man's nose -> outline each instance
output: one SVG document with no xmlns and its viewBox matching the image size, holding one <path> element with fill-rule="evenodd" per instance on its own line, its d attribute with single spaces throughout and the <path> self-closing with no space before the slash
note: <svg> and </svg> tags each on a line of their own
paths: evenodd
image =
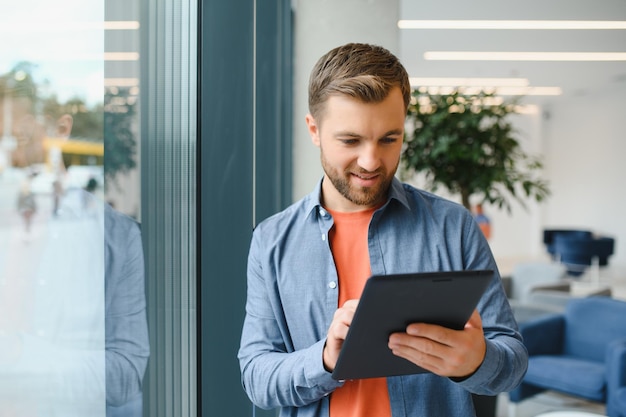
<svg viewBox="0 0 626 417">
<path fill-rule="evenodd" d="M 361 168 L 370 172 L 376 171 L 380 167 L 381 163 L 380 153 L 378 148 L 374 145 L 369 145 L 363 147 L 358 159 L 358 164 Z"/>
</svg>

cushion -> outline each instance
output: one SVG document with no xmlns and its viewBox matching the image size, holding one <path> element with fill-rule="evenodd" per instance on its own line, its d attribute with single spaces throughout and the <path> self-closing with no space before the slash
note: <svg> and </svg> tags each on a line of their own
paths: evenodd
<svg viewBox="0 0 626 417">
<path fill-rule="evenodd" d="M 605 370 L 604 364 L 599 362 L 583 360 L 575 357 L 567 356 L 540 355 L 530 357 L 526 376 L 524 382 L 532 385 L 573 395 L 595 401 L 604 402 L 606 393 Z"/>
<path fill-rule="evenodd" d="M 566 309 L 566 326 L 564 346 L 564 354 L 601 362 L 605 360 L 606 346 L 614 339 L 626 336 L 626 320 L 616 320 L 616 317 L 624 317 L 626 313 L 626 302 L 605 297 L 589 297 L 587 298 L 574 299 L 569 302 Z"/>
</svg>

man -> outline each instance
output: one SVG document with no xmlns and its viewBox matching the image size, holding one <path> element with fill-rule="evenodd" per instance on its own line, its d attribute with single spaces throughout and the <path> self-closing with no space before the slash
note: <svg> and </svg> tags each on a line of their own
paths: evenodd
<svg viewBox="0 0 626 417">
<path fill-rule="evenodd" d="M 395 416 L 474 416 L 471 393 L 492 395 L 513 389 L 521 380 L 527 367 L 527 356 L 498 276 L 495 277 L 463 330 L 457 331 L 423 323 L 413 323 L 403 332 L 389 336 L 389 347 L 393 353 L 433 372 L 426 374 L 336 382 L 331 376 L 365 282 L 370 275 L 442 270 L 497 269 L 490 249 L 471 214 L 461 206 L 399 182 L 394 176 L 400 159 L 410 89 L 407 73 L 396 57 L 382 47 L 360 44 L 350 44 L 335 48 L 319 59 L 312 72 L 309 87 L 309 111 L 306 121 L 313 143 L 320 148 L 324 177 L 312 193 L 290 207 L 261 223 L 254 231 L 248 261 L 248 295 L 239 356 L 244 389 L 255 404 L 263 408 L 281 407 L 281 416 Z"/>
</svg>

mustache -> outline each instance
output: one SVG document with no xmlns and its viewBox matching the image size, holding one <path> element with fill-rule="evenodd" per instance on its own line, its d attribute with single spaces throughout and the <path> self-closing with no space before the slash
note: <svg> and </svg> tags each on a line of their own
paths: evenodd
<svg viewBox="0 0 626 417">
<path fill-rule="evenodd" d="M 357 166 L 358 167 L 351 167 L 346 170 L 346 172 L 359 175 L 361 174 L 366 175 L 378 175 L 385 174 L 386 170 L 385 169 L 381 167 L 373 171 L 370 171 Z"/>
</svg>

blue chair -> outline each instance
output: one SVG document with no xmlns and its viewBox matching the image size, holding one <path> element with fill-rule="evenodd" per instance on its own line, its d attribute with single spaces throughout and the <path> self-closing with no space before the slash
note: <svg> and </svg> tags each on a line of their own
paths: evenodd
<svg viewBox="0 0 626 417">
<path fill-rule="evenodd" d="M 611 351 L 613 356 L 609 358 L 609 362 L 616 364 L 615 369 L 609 368 L 608 381 L 608 395 L 607 412 L 609 416 L 616 417 L 626 417 L 626 372 L 623 371 L 626 366 L 626 340 L 615 342 Z"/>
<path fill-rule="evenodd" d="M 608 417 L 626 417 L 626 409 L 623 402 L 626 398 L 626 394 L 623 390 L 626 384 L 626 302 L 607 297 L 587 297 L 571 299 L 567 304 L 564 313 L 545 316 L 520 324 L 520 330 L 529 353 L 529 363 L 528 370 L 520 386 L 509 393 L 511 407 L 510 414 L 515 415 L 515 405 L 521 401 L 546 390 L 550 390 L 596 402 L 606 404 Z"/>
<path fill-rule="evenodd" d="M 558 255 L 556 251 L 555 244 L 555 240 L 556 236 L 560 236 L 569 237 L 577 239 L 584 239 L 592 237 L 592 232 L 588 230 L 568 229 L 544 229 L 543 234 L 543 242 L 546 246 L 546 249 L 552 258 L 554 260 L 558 260 Z"/>
<path fill-rule="evenodd" d="M 614 239 L 609 237 L 585 237 L 563 234 L 558 234 L 554 236 L 554 250 L 559 261 L 566 266 L 570 275 L 579 276 L 590 266 L 602 267 L 608 265 L 608 258 L 614 253 Z"/>
</svg>

